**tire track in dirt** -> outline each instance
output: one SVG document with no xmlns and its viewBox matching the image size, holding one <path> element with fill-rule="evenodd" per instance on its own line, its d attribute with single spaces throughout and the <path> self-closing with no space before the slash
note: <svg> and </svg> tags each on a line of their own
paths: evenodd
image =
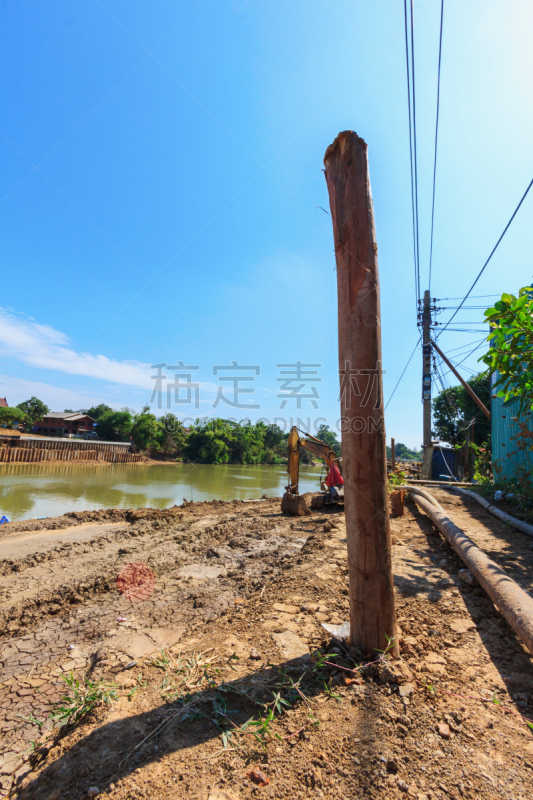
<svg viewBox="0 0 533 800">
<path fill-rule="evenodd" d="M 0 547 L 8 541 L 14 550 L 24 544 L 27 552 L 24 571 L 9 570 L 0 580 L 0 619 L 2 630 L 0 662 L 0 722 L 4 734 L 0 749 L 4 770 L 9 770 L 31 740 L 38 738 L 39 729 L 27 721 L 34 717 L 42 720 L 60 699 L 63 683 L 60 676 L 72 671 L 81 676 L 113 675 L 123 670 L 130 661 L 178 641 L 184 629 L 193 630 L 233 606 L 236 595 L 243 596 L 267 575 L 276 573 L 284 559 L 298 552 L 305 540 L 275 516 L 237 516 L 233 514 L 182 514 L 178 517 L 161 512 L 154 520 L 73 529 L 75 540 L 50 547 L 51 537 L 35 533 L 32 541 L 25 532 L 0 541 Z M 122 566 L 133 561 L 148 564 L 157 577 L 150 599 L 133 604 L 116 590 L 116 578 Z"/>
</svg>

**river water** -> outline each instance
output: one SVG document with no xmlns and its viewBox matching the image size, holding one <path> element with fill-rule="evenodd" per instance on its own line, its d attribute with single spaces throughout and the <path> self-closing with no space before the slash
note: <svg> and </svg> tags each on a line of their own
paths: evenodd
<svg viewBox="0 0 533 800">
<path fill-rule="evenodd" d="M 188 501 L 247 499 L 259 499 L 264 493 L 268 496 L 281 496 L 287 483 L 286 466 L 173 464 L 166 463 L 161 465 L 128 464 L 102 467 L 81 465 L 1 464 L 0 469 L 0 519 L 4 514 L 10 520 L 15 520 L 56 516 L 72 511 L 96 510 L 115 507 L 128 508 L 152 507 L 161 509 Z M 320 467 L 302 466 L 300 470 L 300 492 L 319 491 Z"/>
</svg>

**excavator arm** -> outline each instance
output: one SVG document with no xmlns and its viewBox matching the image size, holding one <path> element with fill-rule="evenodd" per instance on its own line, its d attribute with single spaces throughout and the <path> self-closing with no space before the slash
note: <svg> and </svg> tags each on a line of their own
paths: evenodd
<svg viewBox="0 0 533 800">
<path fill-rule="evenodd" d="M 297 426 L 293 426 L 289 434 L 288 441 L 288 464 L 289 484 L 287 488 L 288 495 L 299 495 L 299 469 L 300 447 L 312 453 L 324 461 L 329 470 L 332 463 L 340 460 L 332 449 L 328 445 L 312 436 L 300 437 Z"/>
</svg>

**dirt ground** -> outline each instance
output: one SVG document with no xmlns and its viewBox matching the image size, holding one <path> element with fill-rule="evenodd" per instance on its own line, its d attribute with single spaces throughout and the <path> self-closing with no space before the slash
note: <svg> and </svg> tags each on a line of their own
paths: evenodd
<svg viewBox="0 0 533 800">
<path fill-rule="evenodd" d="M 243 800 L 247 798 L 438 798 L 529 798 L 533 796 L 533 734 L 524 717 L 533 718 L 533 660 L 483 591 L 460 581 L 461 562 L 422 512 L 409 502 L 405 516 L 392 520 L 394 573 L 402 659 L 353 670 L 355 653 L 348 651 L 321 626 L 345 621 L 348 611 L 344 514 L 319 512 L 297 519 L 281 516 L 278 500 L 193 503 L 167 510 L 115 510 L 65 515 L 57 519 L 10 523 L 0 528 L 0 709 L 2 731 L 0 779 L 4 794 L 25 800 L 72 800 L 102 795 L 120 800 L 139 798 L 194 798 L 200 800 Z M 476 503 L 443 490 L 433 491 L 451 518 L 526 590 L 533 590 L 533 541 L 495 519 Z M 70 674 L 112 692 L 114 698 L 69 727 L 51 718 L 66 690 L 63 676 Z M 130 600 L 117 590 L 117 575 L 130 563 L 149 565 L 156 580 L 148 595 Z"/>
</svg>

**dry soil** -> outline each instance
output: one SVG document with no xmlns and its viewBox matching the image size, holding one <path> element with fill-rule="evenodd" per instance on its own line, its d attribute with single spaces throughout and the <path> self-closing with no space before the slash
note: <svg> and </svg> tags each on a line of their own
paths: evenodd
<svg viewBox="0 0 533 800">
<path fill-rule="evenodd" d="M 426 516 L 410 503 L 403 517 L 392 520 L 394 572 L 402 658 L 389 664 L 375 663 L 355 672 L 352 657 L 321 625 L 343 623 L 348 612 L 344 514 L 315 512 L 309 517 L 293 519 L 282 516 L 275 501 L 189 504 L 164 511 L 111 510 L 1 526 L 0 547 L 0 710 L 3 734 L 0 778 L 4 793 L 25 800 L 71 800 L 102 795 L 120 800 L 139 798 L 187 798 L 219 800 L 254 798 L 442 798 L 528 799 L 533 796 L 533 733 L 525 718 L 533 716 L 533 660 L 484 592 L 460 581 L 462 564 Z M 533 541 L 500 523 L 474 502 L 441 490 L 434 492 L 452 519 L 528 591 L 533 590 Z M 92 711 L 73 727 L 62 727 L 51 716 L 65 692 L 65 674 L 113 689 L 117 699 Z M 148 598 L 131 602 L 117 590 L 117 575 L 128 563 L 148 564 L 157 579 Z M 260 727 L 270 708 L 275 718 Z"/>
</svg>

